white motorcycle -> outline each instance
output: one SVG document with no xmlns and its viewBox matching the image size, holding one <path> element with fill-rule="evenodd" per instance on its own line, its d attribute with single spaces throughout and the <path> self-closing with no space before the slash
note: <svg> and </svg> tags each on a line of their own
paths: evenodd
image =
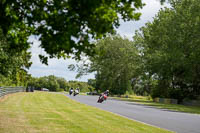
<svg viewBox="0 0 200 133">
<path fill-rule="evenodd" d="M 74 96 L 78 95 L 79 94 L 79 90 L 77 88 L 74 92 Z"/>
</svg>

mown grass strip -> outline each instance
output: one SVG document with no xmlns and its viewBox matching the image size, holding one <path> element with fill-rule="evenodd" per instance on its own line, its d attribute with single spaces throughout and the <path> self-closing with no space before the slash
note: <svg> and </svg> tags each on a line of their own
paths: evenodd
<svg viewBox="0 0 200 133">
<path fill-rule="evenodd" d="M 11 95 L 0 101 L 0 133 L 35 133 L 79 133 L 111 133 L 166 133 L 171 132 L 166 130 L 154 127 L 124 118 L 109 112 L 103 111 L 99 109 L 78 103 L 70 99 L 63 95 L 59 94 L 44 92 L 35 92 L 33 93 L 19 93 Z"/>
</svg>

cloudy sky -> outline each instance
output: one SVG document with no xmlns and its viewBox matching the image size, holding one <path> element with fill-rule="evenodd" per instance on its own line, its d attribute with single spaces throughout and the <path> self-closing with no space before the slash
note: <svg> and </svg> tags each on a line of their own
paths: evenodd
<svg viewBox="0 0 200 133">
<path fill-rule="evenodd" d="M 29 40 L 34 43 L 31 49 L 29 50 L 32 52 L 32 56 L 31 60 L 33 63 L 31 67 L 28 72 L 30 72 L 28 73 L 33 75 L 31 76 L 38 77 L 52 75 L 58 76 L 59 77 L 63 77 L 67 80 L 72 80 L 87 81 L 87 79 L 94 78 L 94 74 L 87 75 L 82 77 L 83 78 L 75 79 L 77 73 L 73 71 L 71 71 L 67 69 L 68 65 L 77 63 L 75 62 L 77 61 L 70 59 L 65 60 L 63 59 L 49 59 L 48 66 L 41 64 L 38 55 L 41 54 L 45 54 L 45 53 L 42 49 L 38 47 L 40 43 L 37 39 L 36 37 L 31 36 Z M 149 21 L 152 21 L 155 14 L 164 6 L 161 6 L 159 0 L 143 0 L 144 3 L 146 3 L 146 5 L 141 11 L 142 15 L 139 21 L 135 21 L 127 22 L 120 21 L 121 25 L 117 30 L 118 33 L 122 36 L 124 36 L 130 39 L 133 37 L 135 30 L 137 30 L 141 27 L 144 26 L 145 23 Z"/>
</svg>

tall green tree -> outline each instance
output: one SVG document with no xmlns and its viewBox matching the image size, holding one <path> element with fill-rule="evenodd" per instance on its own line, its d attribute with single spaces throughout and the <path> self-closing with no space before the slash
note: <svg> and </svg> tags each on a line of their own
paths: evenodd
<svg viewBox="0 0 200 133">
<path fill-rule="evenodd" d="M 7 40 L 7 38 L 3 33 L 1 27 L 0 28 L 0 74 L 2 78 L 1 79 L 2 83 L 0 84 L 5 85 L 25 85 L 27 80 L 25 79 L 29 77 L 27 70 L 31 65 L 32 63 L 30 62 L 31 54 L 30 52 L 25 51 L 17 52 L 14 50 L 10 50 L 10 45 L 11 42 Z M 11 81 L 8 84 L 2 79 L 7 79 L 7 81 Z"/>
<path fill-rule="evenodd" d="M 96 80 L 94 79 L 88 79 L 88 83 L 87 81 L 88 85 L 89 85 L 93 87 L 93 88 L 97 88 L 96 84 Z M 92 88 L 89 88 L 90 92 L 92 91 Z"/>
<path fill-rule="evenodd" d="M 138 32 L 134 38 L 140 50 L 143 60 L 146 72 L 154 79 L 158 81 L 154 91 L 153 96 L 176 98 L 181 102 L 184 98 L 188 98 L 195 99 L 196 95 L 200 95 L 200 68 L 200 41 L 199 37 L 200 33 L 200 14 L 199 16 L 200 9 L 199 0 L 177 0 L 172 8 L 166 8 L 161 10 L 154 19 L 152 23 L 147 23 L 145 27 L 141 28 L 140 32 Z"/>
<path fill-rule="evenodd" d="M 107 89 L 108 89 L 114 94 L 124 94 L 126 91 L 131 89 L 131 79 L 136 77 L 138 76 L 137 74 L 138 66 L 137 64 L 139 60 L 137 51 L 133 44 L 130 40 L 123 38 L 117 35 L 113 36 L 110 36 L 97 42 L 96 45 L 96 55 L 90 58 L 91 63 L 85 66 L 87 67 L 89 66 L 88 72 L 95 72 L 96 86 L 95 84 L 97 90 L 103 91 Z"/>
</svg>

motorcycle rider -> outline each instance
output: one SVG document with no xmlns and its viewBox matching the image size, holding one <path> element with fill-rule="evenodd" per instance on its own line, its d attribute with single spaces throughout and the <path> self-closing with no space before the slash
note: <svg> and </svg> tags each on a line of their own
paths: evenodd
<svg viewBox="0 0 200 133">
<path fill-rule="evenodd" d="M 107 90 L 102 94 L 105 94 L 107 97 L 109 94 L 109 90 Z"/>
<path fill-rule="evenodd" d="M 75 97 L 78 93 L 79 94 L 80 91 L 79 88 L 76 88 L 74 91 L 74 95 Z"/>
<path fill-rule="evenodd" d="M 70 96 L 73 92 L 74 91 L 73 88 L 70 88 L 69 92 Z"/>
<path fill-rule="evenodd" d="M 101 96 L 105 95 L 108 96 L 109 94 L 109 90 L 106 90 L 106 91 L 100 94 L 99 98 L 100 100 Z M 106 100 L 105 98 L 104 100 Z"/>
</svg>

